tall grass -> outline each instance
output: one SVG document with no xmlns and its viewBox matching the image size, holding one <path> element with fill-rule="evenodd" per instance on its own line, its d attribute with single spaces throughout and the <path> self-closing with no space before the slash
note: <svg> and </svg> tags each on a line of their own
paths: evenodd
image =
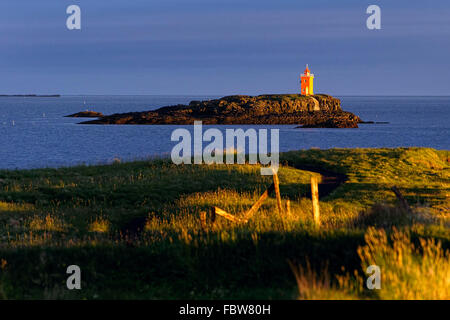
<svg viewBox="0 0 450 320">
<path fill-rule="evenodd" d="M 323 266 L 320 272 L 315 271 L 307 259 L 306 266 L 297 265 L 290 261 L 288 261 L 290 267 L 295 277 L 299 294 L 298 299 L 305 300 L 355 300 L 359 299 L 358 293 L 361 287 L 361 284 L 357 285 L 348 275 L 342 276 L 337 276 L 338 282 L 332 280 L 329 272 L 327 266 Z"/>
<path fill-rule="evenodd" d="M 385 230 L 370 228 L 367 232 L 365 236 L 366 245 L 358 249 L 358 253 L 361 259 L 363 269 L 370 265 L 377 265 L 381 268 L 382 289 L 375 291 L 380 299 L 431 299 L 435 300 L 450 299 L 450 252 L 443 249 L 441 243 L 433 239 L 419 239 L 419 244 L 412 243 L 408 233 L 399 231 L 395 229 L 391 235 L 389 243 Z"/>
<path fill-rule="evenodd" d="M 401 300 L 450 300 L 450 252 L 443 249 L 441 243 L 433 239 L 426 239 L 420 238 L 417 245 L 412 242 L 408 233 L 394 228 L 389 238 L 384 229 L 377 229 L 370 227 L 365 234 L 365 245 L 359 247 L 357 251 L 361 261 L 361 271 L 356 270 L 351 277 L 349 273 L 343 274 L 336 274 L 333 278 L 328 272 L 326 268 L 322 268 L 320 274 L 313 270 L 307 261 L 306 267 L 289 263 L 295 276 L 299 292 L 299 299 L 364 299 Z M 364 285 L 366 279 L 362 275 L 371 264 L 379 267 L 381 271 L 381 289 L 368 290 Z"/>
<path fill-rule="evenodd" d="M 7 262 L 4 258 L 0 259 L 0 300 L 8 299 L 7 298 L 4 286 L 5 275 L 7 264 Z"/>
</svg>

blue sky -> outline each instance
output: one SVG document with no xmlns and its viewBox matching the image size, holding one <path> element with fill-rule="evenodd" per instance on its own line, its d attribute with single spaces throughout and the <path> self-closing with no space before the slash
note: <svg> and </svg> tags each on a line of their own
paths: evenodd
<svg viewBox="0 0 450 320">
<path fill-rule="evenodd" d="M 401 0 L 391 1 L 327 0 L 84 0 L 2 0 L 0 6 L 0 93 L 125 94 L 201 94 L 209 95 L 281 93 L 299 92 L 298 77 L 307 62 L 315 75 L 315 91 L 335 95 L 450 95 L 450 2 L 442 0 L 427 1 Z M 70 31 L 66 29 L 66 8 L 73 3 L 82 8 L 82 31 Z M 366 29 L 366 8 L 371 4 L 380 5 L 382 12 L 382 29 L 374 31 Z"/>
</svg>

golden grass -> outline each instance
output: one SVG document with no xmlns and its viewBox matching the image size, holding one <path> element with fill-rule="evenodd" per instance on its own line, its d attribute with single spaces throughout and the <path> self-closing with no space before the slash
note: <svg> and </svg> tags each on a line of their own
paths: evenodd
<svg viewBox="0 0 450 320">
<path fill-rule="evenodd" d="M 64 224 L 62 220 L 60 218 L 52 216 L 48 213 L 45 217 L 39 216 L 36 215 L 29 220 L 28 225 L 29 230 L 36 231 L 63 231 L 64 229 Z"/>
<path fill-rule="evenodd" d="M 288 261 L 291 269 L 294 274 L 296 280 L 299 293 L 298 300 L 357 300 L 359 298 L 356 292 L 352 291 L 354 285 L 349 276 L 339 277 L 342 280 L 337 284 L 332 281 L 326 266 L 322 270 L 319 274 L 313 269 L 308 260 L 306 263 L 306 267 L 300 266 Z"/>
<path fill-rule="evenodd" d="M 110 222 L 106 219 L 102 217 L 97 217 L 93 222 L 89 224 L 88 228 L 89 232 L 105 233 L 109 232 L 111 226 Z"/>
<path fill-rule="evenodd" d="M 220 188 L 215 191 L 193 193 L 182 196 L 175 202 L 166 204 L 160 213 L 150 213 L 144 231 L 166 230 L 176 233 L 202 231 L 199 217 L 201 211 L 209 212 L 212 207 L 218 207 L 233 215 L 239 216 L 248 211 L 261 195 L 264 190 L 259 190 L 252 192 L 238 192 L 234 190 Z M 285 211 L 280 215 L 277 208 L 276 199 L 269 197 L 247 223 L 238 224 L 217 216 L 213 231 L 229 231 L 235 229 L 242 229 L 252 233 L 277 232 L 288 232 L 298 230 L 304 230 L 306 225 L 314 225 L 312 209 L 312 203 L 310 199 L 302 197 L 290 201 L 290 215 Z M 359 213 L 359 207 L 346 204 L 336 204 L 325 202 L 320 202 L 320 207 L 323 230 L 335 229 L 347 226 Z M 282 205 L 285 209 L 288 198 L 282 198 Z"/>
<path fill-rule="evenodd" d="M 381 270 L 382 288 L 376 291 L 380 299 L 430 299 L 435 300 L 450 299 L 450 252 L 443 250 L 441 243 L 433 239 L 419 239 L 420 244 L 416 245 L 412 243 L 408 234 L 395 229 L 390 238 L 392 243 L 389 243 L 387 233 L 383 230 L 378 230 L 371 227 L 365 235 L 366 245 L 358 249 L 358 253 L 362 261 L 362 265 L 363 269 L 370 265 L 378 265 Z"/>
<path fill-rule="evenodd" d="M 6 202 L 0 201 L 0 212 L 21 212 L 30 211 L 34 209 L 34 206 L 30 204 L 19 204 Z"/>
<path fill-rule="evenodd" d="M 408 233 L 394 229 L 389 238 L 384 229 L 377 229 L 370 227 L 365 234 L 365 245 L 358 248 L 358 254 L 361 260 L 361 265 L 363 273 L 371 264 L 379 267 L 381 271 L 381 289 L 369 290 L 363 286 L 366 280 L 356 269 L 352 277 L 348 272 L 344 275 L 339 274 L 335 275 L 335 281 L 324 267 L 319 275 L 306 262 L 306 268 L 289 263 L 296 279 L 299 292 L 299 299 L 364 299 L 369 298 L 387 300 L 450 300 L 450 252 L 443 250 L 441 243 L 433 239 L 419 239 L 419 245 L 413 244 Z"/>
</svg>

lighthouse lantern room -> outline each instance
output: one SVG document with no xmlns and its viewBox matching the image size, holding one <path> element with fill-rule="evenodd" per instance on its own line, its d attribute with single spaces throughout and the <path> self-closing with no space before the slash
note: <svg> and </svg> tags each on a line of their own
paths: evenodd
<svg viewBox="0 0 450 320">
<path fill-rule="evenodd" d="M 303 74 L 302 73 L 300 77 L 301 79 L 301 94 L 304 95 L 312 95 L 314 94 L 313 87 L 314 74 L 311 74 L 309 68 L 307 64 L 306 67 L 306 68 Z"/>
</svg>

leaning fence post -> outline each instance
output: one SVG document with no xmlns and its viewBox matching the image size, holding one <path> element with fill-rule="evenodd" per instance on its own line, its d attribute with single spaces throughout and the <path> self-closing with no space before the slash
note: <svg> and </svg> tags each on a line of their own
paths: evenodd
<svg viewBox="0 0 450 320">
<path fill-rule="evenodd" d="M 279 181 L 278 176 L 276 172 L 273 172 L 273 178 L 275 190 L 276 198 L 277 202 L 277 206 L 280 214 L 284 213 L 283 212 L 281 198 L 279 186 Z"/>
<path fill-rule="evenodd" d="M 268 189 L 264 192 L 255 204 L 243 215 L 243 219 L 248 221 L 256 212 L 261 206 L 265 200 L 269 197 L 269 194 L 275 189 L 274 184 L 271 184 Z"/>
<path fill-rule="evenodd" d="M 311 193 L 313 212 L 313 216 L 316 226 L 320 226 L 320 214 L 319 199 L 318 184 L 318 180 L 316 176 L 311 176 Z"/>
<path fill-rule="evenodd" d="M 229 213 L 217 207 L 213 207 L 216 216 L 217 215 L 222 216 L 222 217 L 234 222 L 241 223 L 246 223 L 247 221 Z"/>
</svg>

